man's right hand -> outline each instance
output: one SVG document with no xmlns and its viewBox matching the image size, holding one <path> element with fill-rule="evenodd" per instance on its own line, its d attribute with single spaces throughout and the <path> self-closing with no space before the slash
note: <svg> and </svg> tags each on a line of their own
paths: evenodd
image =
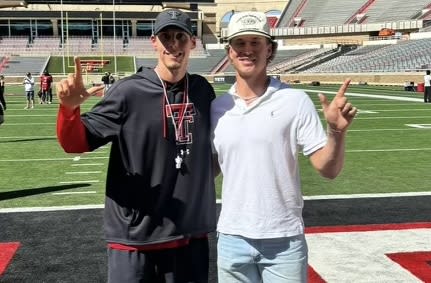
<svg viewBox="0 0 431 283">
<path fill-rule="evenodd" d="M 83 103 L 89 97 L 103 91 L 105 86 L 97 86 L 86 89 L 85 88 L 82 77 L 81 65 L 79 57 L 74 57 L 75 70 L 74 74 L 69 74 L 67 79 L 62 80 L 56 84 L 57 96 L 59 100 L 60 104 L 66 107 L 71 110 L 75 109 Z"/>
</svg>

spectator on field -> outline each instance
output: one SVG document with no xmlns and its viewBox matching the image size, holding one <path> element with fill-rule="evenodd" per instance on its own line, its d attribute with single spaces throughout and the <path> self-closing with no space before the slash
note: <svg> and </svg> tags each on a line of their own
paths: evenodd
<svg viewBox="0 0 431 283">
<path fill-rule="evenodd" d="M 34 107 L 34 86 L 35 82 L 30 72 L 28 72 L 24 78 L 23 82 L 26 96 L 26 100 L 27 100 L 25 109 L 33 109 Z"/>
<path fill-rule="evenodd" d="M 111 73 L 109 76 L 109 83 L 110 87 L 114 84 L 115 80 L 115 78 Z"/>
<path fill-rule="evenodd" d="M 425 75 L 424 76 L 424 102 L 426 103 L 430 103 L 431 101 L 431 74 L 430 76 L 431 71 L 429 70 L 427 70 Z"/>
<path fill-rule="evenodd" d="M 158 56 L 158 62 L 155 68 L 145 68 L 141 71 L 115 83 L 101 100 L 88 112 L 80 114 L 80 106 L 88 97 L 104 88 L 95 87 L 85 90 L 81 72 L 79 58 L 75 58 L 75 74 L 57 84 L 57 94 L 60 104 L 57 123 L 58 140 L 66 152 L 79 153 L 93 150 L 111 142 L 111 150 L 106 184 L 105 211 L 105 237 L 108 243 L 108 283 L 134 282 L 153 283 L 165 283 L 208 282 L 209 252 L 207 233 L 216 229 L 214 180 L 210 134 L 210 105 L 215 96 L 213 88 L 202 76 L 186 73 L 191 51 L 196 47 L 196 37 L 192 35 L 191 19 L 186 13 L 176 9 L 162 11 L 156 18 L 151 43 Z"/>
<path fill-rule="evenodd" d="M 2 104 L 3 108 L 3 110 L 6 110 L 7 107 L 5 97 L 5 80 L 4 75 L 0 75 L 0 103 Z"/>
<path fill-rule="evenodd" d="M 109 89 L 111 85 L 110 82 L 110 78 L 111 74 L 109 72 L 105 72 L 104 77 L 103 75 L 101 81 L 102 81 L 105 87 L 105 93 L 106 93 L 108 89 Z"/>
<path fill-rule="evenodd" d="M 40 88 L 42 92 L 41 97 L 41 104 L 44 103 L 51 104 L 52 102 L 52 87 L 51 87 L 53 80 L 52 76 L 51 76 L 47 70 L 45 70 L 40 78 Z"/>
<path fill-rule="evenodd" d="M 344 162 L 345 142 L 346 132 L 358 110 L 346 99 L 345 92 L 351 80 L 346 80 L 331 102 L 321 93 L 319 97 L 327 126 L 326 133 L 313 103 L 304 91 L 289 88 L 286 84 L 267 75 L 267 67 L 276 54 L 277 44 L 270 34 L 266 14 L 259 12 L 252 11 L 234 13 L 228 25 L 228 44 L 226 48 L 229 60 L 236 72 L 236 81 L 226 94 L 218 97 L 211 104 L 211 122 L 214 148 L 223 178 L 221 211 L 217 226 L 218 236 L 217 252 L 218 282 L 307 282 L 307 269 L 308 253 L 302 216 L 303 202 L 301 191 L 298 157 L 300 152 L 309 157 L 312 166 L 324 177 L 333 179 L 341 172 Z"/>
</svg>

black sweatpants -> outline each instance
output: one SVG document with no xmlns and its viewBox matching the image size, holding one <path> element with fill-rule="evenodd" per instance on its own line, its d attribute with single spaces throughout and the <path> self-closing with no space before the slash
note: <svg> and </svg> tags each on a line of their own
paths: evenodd
<svg viewBox="0 0 431 283">
<path fill-rule="evenodd" d="M 128 251 L 116 250 L 108 248 L 108 283 L 208 283 L 209 257 L 209 247 L 207 238 L 201 239 L 191 239 L 188 245 L 178 248 L 169 249 L 146 252 L 138 251 Z"/>
<path fill-rule="evenodd" d="M 424 88 L 424 102 L 431 102 L 431 87 L 427 87 L 429 86 L 425 87 Z"/>
</svg>

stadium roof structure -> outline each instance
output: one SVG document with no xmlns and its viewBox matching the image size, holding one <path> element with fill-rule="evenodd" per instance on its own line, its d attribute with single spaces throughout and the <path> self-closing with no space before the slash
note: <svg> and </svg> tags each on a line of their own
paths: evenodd
<svg viewBox="0 0 431 283">
<path fill-rule="evenodd" d="M 5 8 L 22 7 L 27 7 L 28 4 L 27 1 L 23 0 L 4 0 L 0 2 L 0 8 Z"/>
</svg>

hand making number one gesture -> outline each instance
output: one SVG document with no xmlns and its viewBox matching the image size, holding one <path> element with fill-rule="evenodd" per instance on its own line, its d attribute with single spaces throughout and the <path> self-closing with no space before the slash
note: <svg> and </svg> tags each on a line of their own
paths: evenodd
<svg viewBox="0 0 431 283">
<path fill-rule="evenodd" d="M 345 93 L 350 83 L 351 79 L 346 79 L 336 94 L 333 100 L 330 103 L 324 94 L 319 93 L 319 97 L 322 107 L 325 119 L 326 119 L 329 129 L 334 132 L 345 132 L 352 122 L 357 112 L 357 108 L 352 106 L 352 105 L 347 99 Z"/>
<path fill-rule="evenodd" d="M 56 84 L 57 96 L 59 100 L 60 104 L 70 109 L 75 109 L 80 105 L 89 97 L 103 91 L 104 86 L 97 86 L 86 89 L 85 88 L 82 76 L 81 63 L 79 57 L 75 57 L 74 60 L 75 70 L 74 74 L 69 74 L 67 78 L 62 80 Z"/>
</svg>

